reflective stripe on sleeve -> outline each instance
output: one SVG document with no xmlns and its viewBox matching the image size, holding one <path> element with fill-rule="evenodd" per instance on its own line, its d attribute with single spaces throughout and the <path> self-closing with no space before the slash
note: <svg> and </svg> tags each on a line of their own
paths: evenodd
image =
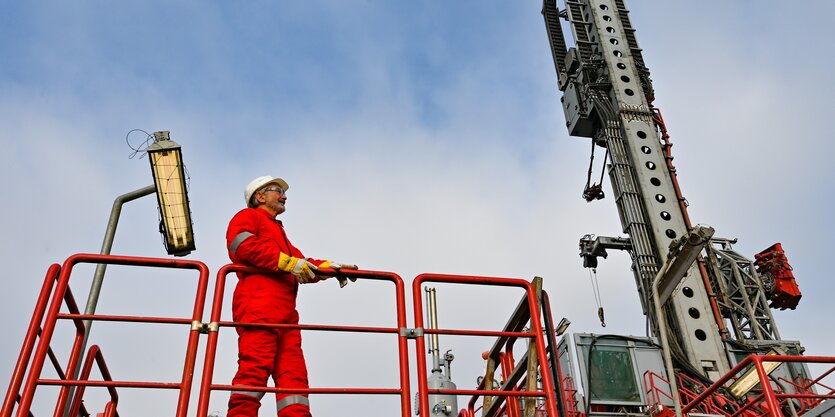
<svg viewBox="0 0 835 417">
<path fill-rule="evenodd" d="M 234 254 L 236 253 L 237 249 L 241 243 L 255 234 L 245 231 L 238 234 L 232 241 L 229 248 L 230 252 Z"/>
<path fill-rule="evenodd" d="M 259 400 L 264 396 L 265 392 L 253 391 L 232 391 L 231 390 L 230 395 L 244 395 L 254 397 Z"/>
<path fill-rule="evenodd" d="M 277 401 L 277 410 L 279 411 L 288 406 L 296 404 L 302 404 L 308 407 L 310 406 L 308 398 L 300 395 L 293 395 L 282 398 L 284 399 Z"/>
</svg>

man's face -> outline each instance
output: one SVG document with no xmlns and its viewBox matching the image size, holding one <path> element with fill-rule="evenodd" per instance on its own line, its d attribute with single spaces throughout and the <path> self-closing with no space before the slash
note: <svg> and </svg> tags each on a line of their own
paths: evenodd
<svg viewBox="0 0 835 417">
<path fill-rule="evenodd" d="M 268 186 L 257 192 L 256 198 L 260 205 L 274 216 L 281 214 L 285 211 L 285 207 L 286 197 L 285 192 L 282 188 L 275 184 L 269 184 Z"/>
</svg>

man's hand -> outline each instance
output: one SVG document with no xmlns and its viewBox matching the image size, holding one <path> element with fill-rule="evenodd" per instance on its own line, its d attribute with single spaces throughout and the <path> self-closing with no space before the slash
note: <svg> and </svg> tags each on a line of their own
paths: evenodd
<svg viewBox="0 0 835 417">
<path fill-rule="evenodd" d="M 326 261 L 319 266 L 325 268 L 330 268 L 334 269 L 338 271 L 342 269 L 346 269 L 357 270 L 359 266 L 352 264 L 343 264 L 331 261 Z M 339 282 L 340 288 L 344 288 L 348 283 L 349 278 L 352 282 L 356 282 L 356 277 L 352 277 L 336 276 L 337 281 Z"/>
<path fill-rule="evenodd" d="M 305 259 L 298 258 L 290 256 L 284 253 L 280 253 L 278 265 L 278 270 L 290 273 L 301 283 L 307 283 L 312 281 L 316 278 L 315 271 L 318 270 L 316 266 Z"/>
</svg>

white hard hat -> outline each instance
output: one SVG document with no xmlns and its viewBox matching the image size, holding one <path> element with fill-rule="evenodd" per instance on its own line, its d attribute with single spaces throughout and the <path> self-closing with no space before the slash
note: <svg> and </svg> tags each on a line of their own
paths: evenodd
<svg viewBox="0 0 835 417">
<path fill-rule="evenodd" d="M 279 186 L 284 190 L 288 190 L 289 186 L 286 181 L 278 177 L 266 176 L 262 176 L 252 180 L 245 188 L 244 197 L 245 195 L 245 202 L 248 207 L 253 207 L 251 203 L 251 199 L 255 192 L 260 189 L 269 184 L 275 184 Z"/>
</svg>

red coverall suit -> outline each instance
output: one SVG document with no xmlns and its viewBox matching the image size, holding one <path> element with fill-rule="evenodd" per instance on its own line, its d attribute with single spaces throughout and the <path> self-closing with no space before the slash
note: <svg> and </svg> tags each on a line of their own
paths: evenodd
<svg viewBox="0 0 835 417">
<path fill-rule="evenodd" d="M 238 370 L 232 381 L 232 385 L 245 385 L 257 387 L 266 387 L 268 378 L 272 377 L 277 387 L 286 388 L 308 388 L 308 376 L 301 345 L 300 331 L 296 329 L 237 328 L 239 353 Z M 234 262 L 276 271 L 280 252 L 303 259 L 302 253 L 289 242 L 281 222 L 273 218 L 265 209 L 247 208 L 237 213 L 230 222 L 226 236 L 230 259 Z M 234 292 L 232 305 L 234 322 L 298 324 L 299 317 L 296 308 L 296 298 L 299 284 L 294 276 L 280 271 L 280 275 L 238 274 L 239 281 Z M 241 416 L 256 417 L 264 392 L 248 391 L 234 391 L 230 394 L 228 417 Z M 307 396 L 298 394 L 277 394 L 276 398 L 279 417 L 311 417 Z M 318 266 L 325 261 L 309 259 L 310 262 Z"/>
</svg>

